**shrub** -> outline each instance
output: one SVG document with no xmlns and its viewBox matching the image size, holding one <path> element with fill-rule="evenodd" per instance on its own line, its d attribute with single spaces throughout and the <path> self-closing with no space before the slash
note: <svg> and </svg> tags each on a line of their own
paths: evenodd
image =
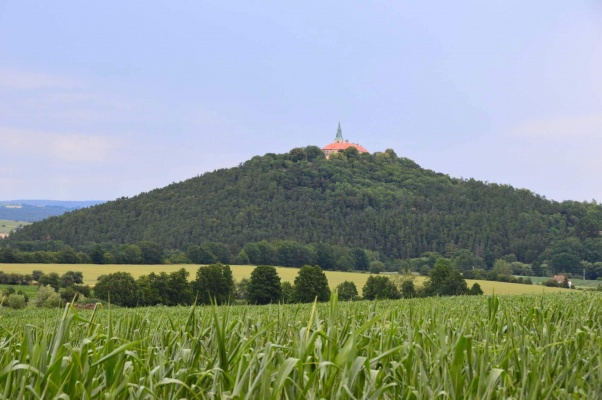
<svg viewBox="0 0 602 400">
<path fill-rule="evenodd" d="M 20 309 L 25 308 L 26 304 L 25 298 L 23 295 L 17 294 L 15 293 L 8 296 L 7 301 L 8 308 L 9 307 L 15 309 Z"/>
<path fill-rule="evenodd" d="M 38 290 L 35 298 L 33 302 L 36 307 L 41 307 L 52 308 L 61 306 L 62 301 L 60 295 L 56 292 L 52 286 L 47 285 L 45 286 L 41 286 Z"/>
</svg>

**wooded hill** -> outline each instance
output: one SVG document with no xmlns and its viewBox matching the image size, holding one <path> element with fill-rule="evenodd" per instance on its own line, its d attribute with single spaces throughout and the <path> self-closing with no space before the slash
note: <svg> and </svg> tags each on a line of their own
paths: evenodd
<svg viewBox="0 0 602 400">
<path fill-rule="evenodd" d="M 507 254 L 514 254 L 523 262 L 533 262 L 552 244 L 569 238 L 582 243 L 595 241 L 599 248 L 602 228 L 602 207 L 594 203 L 550 201 L 525 189 L 474 180 L 457 179 L 422 168 L 410 159 L 398 157 L 393 150 L 372 154 L 359 154 L 353 147 L 326 159 L 318 147 L 295 148 L 286 154 L 269 154 L 254 157 L 234 168 L 222 169 L 129 198 L 123 198 L 35 223 L 13 234 L 7 242 L 38 240 L 60 240 L 74 247 L 91 243 L 127 244 L 142 241 L 156 242 L 167 249 L 187 249 L 188 245 L 211 241 L 226 244 L 235 255 L 246 243 L 264 240 L 293 240 L 304 244 L 321 243 L 374 250 L 397 259 L 413 258 L 429 251 L 449 253 L 450 248 L 466 248 L 489 263 Z"/>
</svg>

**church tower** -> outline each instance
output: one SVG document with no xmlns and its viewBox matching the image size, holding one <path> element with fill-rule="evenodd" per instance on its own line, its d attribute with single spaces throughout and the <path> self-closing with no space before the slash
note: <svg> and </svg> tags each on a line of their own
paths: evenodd
<svg viewBox="0 0 602 400">
<path fill-rule="evenodd" d="M 339 143 L 340 143 L 344 142 L 342 134 L 342 130 L 341 127 L 340 122 L 339 120 L 338 127 L 338 128 L 336 136 L 334 142 Z"/>
<path fill-rule="evenodd" d="M 322 150 L 328 159 L 329 155 L 343 150 L 349 147 L 354 147 L 361 153 L 367 153 L 368 151 L 362 146 L 358 144 L 352 143 L 343 139 L 341 125 L 339 121 L 337 132 L 336 136 L 333 142 L 322 148 Z"/>
</svg>

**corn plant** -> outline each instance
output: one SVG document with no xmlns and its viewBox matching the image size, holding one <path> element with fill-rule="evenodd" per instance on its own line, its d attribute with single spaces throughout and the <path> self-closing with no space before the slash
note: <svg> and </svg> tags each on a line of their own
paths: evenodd
<svg viewBox="0 0 602 400">
<path fill-rule="evenodd" d="M 156 399 L 175 398 L 202 399 L 486 399 L 519 398 L 523 399 L 602 398 L 602 293 L 583 292 L 539 295 L 441 298 L 339 303 L 334 294 L 329 303 L 303 305 L 162 307 L 125 309 L 98 306 L 93 310 L 76 310 L 70 304 L 62 310 L 43 309 L 2 310 L 0 314 L 0 399 L 51 399 Z"/>
</svg>

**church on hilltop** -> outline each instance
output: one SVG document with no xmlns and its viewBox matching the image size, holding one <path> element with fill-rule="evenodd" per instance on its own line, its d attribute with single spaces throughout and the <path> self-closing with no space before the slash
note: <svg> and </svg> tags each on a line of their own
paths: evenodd
<svg viewBox="0 0 602 400">
<path fill-rule="evenodd" d="M 336 136 L 333 142 L 329 144 L 322 148 L 322 150 L 327 158 L 328 158 L 330 154 L 339 152 L 344 150 L 350 147 L 354 147 L 361 153 L 365 153 L 369 152 L 361 145 L 355 143 L 351 143 L 347 140 L 343 139 L 341 127 L 340 122 L 339 122 Z"/>
</svg>

